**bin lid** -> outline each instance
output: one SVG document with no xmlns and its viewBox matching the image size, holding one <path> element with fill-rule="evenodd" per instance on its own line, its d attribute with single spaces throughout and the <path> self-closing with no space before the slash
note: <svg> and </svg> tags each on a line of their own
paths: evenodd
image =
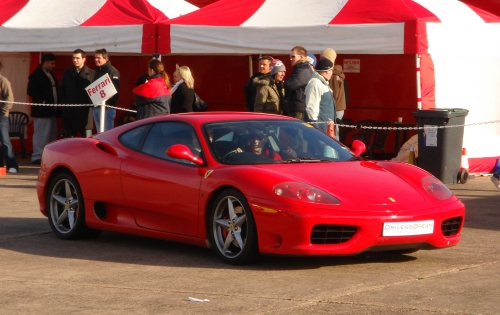
<svg viewBox="0 0 500 315">
<path fill-rule="evenodd" d="M 469 111 L 470 110 L 459 108 L 435 108 L 431 109 L 419 110 L 416 112 L 412 113 L 412 116 L 416 118 L 451 118 L 456 117 L 467 116 Z"/>
</svg>

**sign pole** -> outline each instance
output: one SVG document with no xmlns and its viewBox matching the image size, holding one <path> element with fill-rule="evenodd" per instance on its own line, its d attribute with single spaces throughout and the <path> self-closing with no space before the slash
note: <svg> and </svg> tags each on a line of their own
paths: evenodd
<svg viewBox="0 0 500 315">
<path fill-rule="evenodd" d="M 104 132 L 105 114 L 105 101 L 102 101 L 101 105 L 100 114 L 100 133 Z"/>
</svg>

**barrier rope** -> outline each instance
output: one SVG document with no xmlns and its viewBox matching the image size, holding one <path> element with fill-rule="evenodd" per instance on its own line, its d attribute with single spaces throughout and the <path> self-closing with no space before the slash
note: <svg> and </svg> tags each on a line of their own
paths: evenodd
<svg viewBox="0 0 500 315">
<path fill-rule="evenodd" d="M 339 124 L 335 124 L 335 126 L 356 129 L 360 129 L 399 130 L 421 130 L 425 128 L 436 128 L 434 129 L 448 128 L 463 127 L 476 126 L 489 124 L 500 123 L 500 120 L 495 120 L 491 121 L 465 124 L 455 125 L 440 126 L 416 127 L 387 127 L 373 126 L 357 124 L 353 125 Z M 29 105 L 44 106 L 67 107 L 96 107 L 101 105 L 87 104 L 55 104 L 37 103 L 15 102 L 8 102 L 16 105 Z M 109 105 L 105 105 L 106 107 L 135 113 L 137 111 L 128 109 L 117 107 Z M 328 124 L 328 122 L 308 122 L 311 124 Z M 1 101 L 0 99 L 0 103 L 7 103 L 7 101 Z"/>
<path fill-rule="evenodd" d="M 40 103 L 36 103 L 16 102 L 8 102 L 15 105 L 26 105 L 43 106 L 64 107 L 96 107 L 101 106 L 100 104 L 96 105 L 92 104 L 56 104 Z M 119 107 L 117 107 L 109 105 L 105 105 L 105 106 L 110 108 L 136 113 L 136 111 Z M 7 103 L 7 101 L 1 101 L 0 99 L 0 103 Z"/>
</svg>

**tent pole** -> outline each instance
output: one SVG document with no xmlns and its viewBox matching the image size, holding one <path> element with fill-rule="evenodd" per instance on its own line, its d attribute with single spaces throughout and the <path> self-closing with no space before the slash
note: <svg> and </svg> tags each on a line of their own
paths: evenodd
<svg viewBox="0 0 500 315">
<path fill-rule="evenodd" d="M 417 103 L 417 107 L 418 109 L 422 109 L 422 103 L 421 86 L 420 77 L 421 79 L 420 73 L 421 75 L 420 64 L 420 58 L 419 54 L 416 54 L 416 79 Z"/>
<path fill-rule="evenodd" d="M 251 54 L 249 57 L 249 75 L 250 73 L 249 77 L 251 77 L 253 74 L 253 62 Z"/>
</svg>

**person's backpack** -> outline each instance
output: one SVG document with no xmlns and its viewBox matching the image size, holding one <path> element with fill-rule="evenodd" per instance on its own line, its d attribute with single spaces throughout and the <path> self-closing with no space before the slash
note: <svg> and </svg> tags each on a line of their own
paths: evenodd
<svg viewBox="0 0 500 315">
<path fill-rule="evenodd" d="M 207 110 L 208 108 L 208 104 L 206 104 L 195 92 L 194 94 L 194 98 L 193 105 L 192 107 L 194 112 L 202 112 Z"/>
</svg>

